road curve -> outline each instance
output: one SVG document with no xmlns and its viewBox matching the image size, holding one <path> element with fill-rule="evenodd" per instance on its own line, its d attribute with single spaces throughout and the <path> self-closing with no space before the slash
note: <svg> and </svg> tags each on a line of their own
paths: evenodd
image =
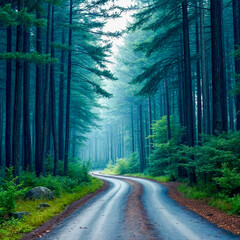
<svg viewBox="0 0 240 240">
<path fill-rule="evenodd" d="M 129 177 L 115 177 L 103 175 L 96 176 L 109 182 L 110 186 L 108 190 L 101 193 L 89 201 L 71 215 L 65 219 L 50 232 L 40 238 L 46 240 L 113 240 L 117 239 L 126 240 L 131 240 L 134 238 L 126 239 L 124 231 L 129 231 L 125 224 L 125 213 L 127 202 L 131 192 L 131 186 L 125 179 L 140 183 L 143 187 L 142 202 L 149 220 L 155 232 L 156 240 L 211 240 L 215 239 L 224 240 L 239 240 L 240 236 L 236 236 L 229 232 L 219 228 L 207 220 L 193 212 L 185 208 L 180 206 L 174 201 L 168 197 L 166 188 L 160 184 L 149 180 Z M 133 239 L 138 240 L 138 238 Z"/>
<path fill-rule="evenodd" d="M 108 190 L 103 192 L 96 196 L 85 204 L 71 215 L 65 219 L 50 232 L 38 239 L 59 240 L 108 240 L 121 239 L 121 226 L 123 226 L 124 216 L 124 207 L 126 204 L 128 196 L 131 191 L 131 186 L 124 181 L 112 178 L 98 177 L 108 181 L 110 185 Z"/>
<path fill-rule="evenodd" d="M 144 191 L 142 197 L 143 204 L 146 210 L 151 223 L 154 227 L 157 232 L 159 239 L 168 240 L 235 240 L 239 240 L 240 236 L 231 233 L 218 227 L 194 212 L 186 208 L 181 206 L 176 202 L 168 197 L 167 191 L 168 192 L 167 188 L 160 184 L 146 179 L 135 178 L 127 177 L 127 179 L 133 180 L 143 185 Z M 120 178 L 125 179 L 125 176 Z"/>
</svg>

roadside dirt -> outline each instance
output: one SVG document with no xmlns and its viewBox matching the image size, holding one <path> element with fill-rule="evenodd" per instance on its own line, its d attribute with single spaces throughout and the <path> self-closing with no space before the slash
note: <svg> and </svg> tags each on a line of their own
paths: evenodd
<svg viewBox="0 0 240 240">
<path fill-rule="evenodd" d="M 185 206 L 215 224 L 219 227 L 229 231 L 235 234 L 240 235 L 240 217 L 236 216 L 230 215 L 214 207 L 209 206 L 204 200 L 189 199 L 185 198 L 181 192 L 177 189 L 180 183 L 176 182 L 171 182 L 167 183 L 160 183 L 163 185 L 167 187 L 169 191 L 169 196 L 180 204 L 180 205 Z"/>
<path fill-rule="evenodd" d="M 143 193 L 142 185 L 136 182 L 130 180 L 122 179 L 123 180 L 129 183 L 132 187 L 132 191 L 129 197 L 126 208 L 125 215 L 124 239 L 131 240 L 155 240 L 160 238 L 155 236 L 153 228 L 151 224 L 150 224 L 141 201 L 142 191 Z"/>
<path fill-rule="evenodd" d="M 69 206 L 63 212 L 56 216 L 52 219 L 33 231 L 23 236 L 22 240 L 32 240 L 38 237 L 42 237 L 45 234 L 49 232 L 60 222 L 65 218 L 69 216 L 71 213 L 91 199 L 98 194 L 106 190 L 107 190 L 108 186 L 109 186 L 108 182 L 104 181 L 104 184 L 102 188 L 91 194 L 89 194 L 83 198 L 78 200 L 74 202 Z"/>
</svg>

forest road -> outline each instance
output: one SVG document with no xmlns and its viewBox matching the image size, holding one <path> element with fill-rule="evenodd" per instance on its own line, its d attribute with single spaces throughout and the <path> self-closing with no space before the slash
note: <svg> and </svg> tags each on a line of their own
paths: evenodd
<svg viewBox="0 0 240 240">
<path fill-rule="evenodd" d="M 61 222 L 50 232 L 40 238 L 46 240 L 141 240 L 234 240 L 239 240 L 240 236 L 235 235 L 218 227 L 187 208 L 181 206 L 169 197 L 167 193 L 167 188 L 160 184 L 149 180 L 130 177 L 116 177 L 98 174 L 94 176 L 109 182 L 109 189 L 103 192 L 94 197 L 68 217 Z"/>
</svg>

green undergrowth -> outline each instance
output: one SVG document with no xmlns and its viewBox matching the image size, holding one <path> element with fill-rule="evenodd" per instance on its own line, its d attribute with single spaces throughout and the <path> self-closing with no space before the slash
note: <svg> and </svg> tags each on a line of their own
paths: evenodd
<svg viewBox="0 0 240 240">
<path fill-rule="evenodd" d="M 44 223 L 63 211 L 66 207 L 75 201 L 82 198 L 88 194 L 92 193 L 99 189 L 103 186 L 103 182 L 100 180 L 92 177 L 88 183 L 83 183 L 76 187 L 73 192 L 63 192 L 60 197 L 55 196 L 54 200 L 49 201 L 43 200 L 36 200 L 34 201 L 21 199 L 16 202 L 16 206 L 15 210 L 18 212 L 24 211 L 28 211 L 31 215 L 29 216 L 25 216 L 22 220 L 11 219 L 2 223 L 0 226 L 0 240 L 10 240 L 21 239 L 23 235 L 33 230 Z M 43 202 L 49 204 L 51 207 L 43 210 L 37 210 L 38 205 Z"/>
<path fill-rule="evenodd" d="M 236 215 L 240 215 L 240 194 L 232 195 L 234 196 L 229 196 L 220 192 L 218 192 L 214 189 L 212 189 L 216 187 L 213 185 L 199 185 L 191 187 L 186 184 L 181 184 L 178 188 L 180 192 L 182 192 L 186 198 L 191 199 L 196 199 L 205 200 L 210 206 L 215 207 L 230 214 Z"/>
<path fill-rule="evenodd" d="M 147 175 L 143 173 L 139 173 L 135 174 L 126 174 L 126 176 L 138 177 L 143 178 L 154 180 L 161 182 L 167 182 L 171 181 L 171 177 L 169 176 L 155 176 Z"/>
</svg>

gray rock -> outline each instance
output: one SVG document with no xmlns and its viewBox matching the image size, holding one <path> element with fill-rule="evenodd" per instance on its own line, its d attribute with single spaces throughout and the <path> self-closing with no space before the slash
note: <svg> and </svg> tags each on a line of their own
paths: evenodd
<svg viewBox="0 0 240 240">
<path fill-rule="evenodd" d="M 42 203 L 36 208 L 39 209 L 43 209 L 48 208 L 51 206 L 47 203 Z"/>
<path fill-rule="evenodd" d="M 38 199 L 53 200 L 54 198 L 53 194 L 52 193 L 48 188 L 42 187 L 36 187 L 30 190 L 26 193 L 25 199 L 35 200 Z"/>
<path fill-rule="evenodd" d="M 29 212 L 25 211 L 21 212 L 16 212 L 11 214 L 11 216 L 15 218 L 16 219 L 21 219 L 25 216 L 27 215 L 31 215 Z"/>
</svg>

